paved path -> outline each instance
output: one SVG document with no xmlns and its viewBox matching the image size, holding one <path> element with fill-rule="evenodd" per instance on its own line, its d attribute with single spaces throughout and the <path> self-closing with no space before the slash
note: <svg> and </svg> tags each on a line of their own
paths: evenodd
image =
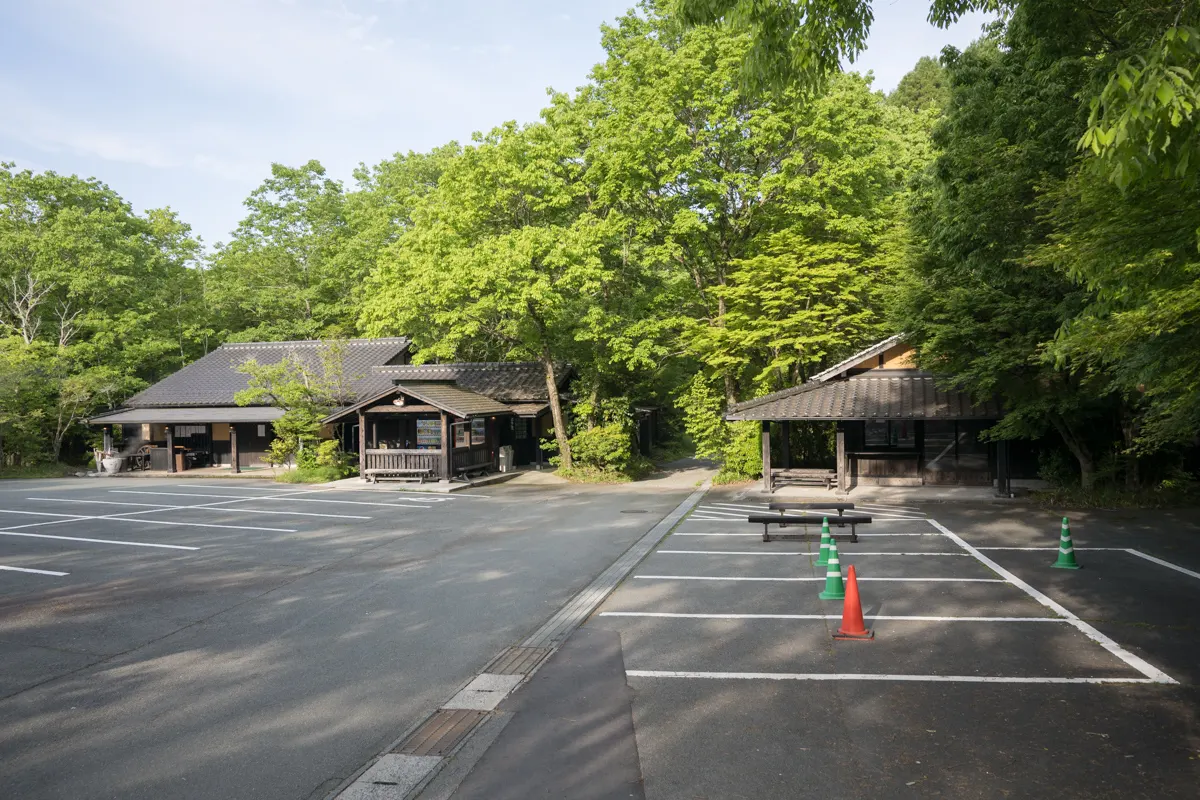
<svg viewBox="0 0 1200 800">
<path fill-rule="evenodd" d="M 648 800 L 760 798 L 1194 797 L 1200 781 L 1200 644 L 1193 612 L 1200 604 L 1200 527 L 1191 515 L 1085 514 L 1075 518 L 1076 545 L 1085 568 L 1076 572 L 1049 568 L 1057 550 L 1058 516 L 1021 507 L 875 504 L 871 534 L 841 548 L 842 563 L 859 571 L 868 626 L 877 632 L 873 642 L 836 642 L 829 636 L 840 620 L 841 603 L 818 600 L 825 570 L 811 566 L 816 547 L 800 541 L 761 542 L 761 530 L 736 518 L 763 501 L 731 491 L 714 491 L 633 573 L 583 629 L 590 635 L 617 635 L 632 701 L 633 739 Z M 522 710 L 512 699 L 515 716 L 493 745 L 515 758 L 538 728 L 536 716 L 561 713 L 542 700 Z M 521 775 L 519 763 L 483 758 L 456 799 L 474 798 L 465 787 L 486 786 L 500 774 Z M 575 698 L 610 683 L 614 653 L 607 673 L 579 666 L 574 669 Z M 590 742 L 586 730 L 565 733 L 558 746 L 571 750 Z M 622 797 L 620 780 L 598 781 L 596 797 Z M 552 762 L 526 761 L 554 781 Z M 572 658 L 542 668 L 571 671 Z"/>
<path fill-rule="evenodd" d="M 181 481 L 72 480 L 0 485 L 0 567 L 0 621 L 0 795 L 28 800 L 59 798 L 251 798 L 258 800 L 322 798 L 440 704 L 503 649 L 531 633 L 685 497 L 688 491 L 649 493 L 610 487 L 498 487 L 450 497 L 319 491 L 264 483 Z"/>
</svg>

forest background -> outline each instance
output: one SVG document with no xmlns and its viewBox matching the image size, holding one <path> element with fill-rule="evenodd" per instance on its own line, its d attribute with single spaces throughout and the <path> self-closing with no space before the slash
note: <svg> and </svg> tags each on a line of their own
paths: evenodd
<svg viewBox="0 0 1200 800">
<path fill-rule="evenodd" d="M 606 58 L 574 94 L 552 94 L 537 124 L 503 124 L 464 143 L 360 166 L 350 187 L 329 178 L 320 164 L 278 165 L 246 201 L 246 216 L 229 241 L 206 251 L 169 209 L 139 214 L 100 181 L 0 166 L 0 471 L 70 460 L 88 448 L 86 419 L 225 342 L 393 335 L 413 336 L 419 360 L 533 360 L 576 367 L 573 423 L 557 426 L 563 459 L 578 469 L 636 472 L 629 434 L 634 404 L 656 405 L 700 456 L 720 458 L 726 479 L 753 476 L 759 468 L 753 425 L 722 422 L 725 405 L 791 386 L 875 340 L 903 331 L 926 367 L 953 378 L 978 397 L 999 396 L 1008 414 L 990 436 L 1044 439 L 1043 474 L 1060 484 L 1164 487 L 1184 482 L 1200 429 L 1200 130 L 1200 10 L 1194 2 L 936 0 L 929 19 L 946 23 L 971 8 L 994 12 L 998 21 L 971 47 L 920 61 L 889 96 L 839 66 L 863 47 L 871 3 L 821 0 L 648 0 L 601 32 Z M 824 438 L 811 434 L 795 451 L 819 457 Z"/>
</svg>

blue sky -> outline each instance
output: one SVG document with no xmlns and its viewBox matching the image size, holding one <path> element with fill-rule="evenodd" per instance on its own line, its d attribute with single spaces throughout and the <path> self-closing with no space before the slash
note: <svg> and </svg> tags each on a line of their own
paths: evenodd
<svg viewBox="0 0 1200 800">
<path fill-rule="evenodd" d="M 451 3 L 410 0 L 41 0 L 0 4 L 0 161 L 16 162 L 19 167 L 98 177 L 140 210 L 170 205 L 211 245 L 226 239 L 243 215 L 242 200 L 267 176 L 272 160 L 295 165 L 315 157 L 347 184 L 358 162 L 375 163 L 397 151 L 424 150 L 509 120 L 533 121 L 546 100 L 546 87 L 569 91 L 584 82 L 592 65 L 602 58 L 598 27 L 625 12 L 633 0 L 460 0 Z M 876 18 L 868 48 L 853 68 L 876 73 L 876 87 L 889 91 L 921 55 L 936 55 L 946 43 L 962 47 L 978 36 L 983 17 L 973 16 L 944 32 L 925 23 L 927 3 L 920 0 L 876 0 Z"/>
</svg>

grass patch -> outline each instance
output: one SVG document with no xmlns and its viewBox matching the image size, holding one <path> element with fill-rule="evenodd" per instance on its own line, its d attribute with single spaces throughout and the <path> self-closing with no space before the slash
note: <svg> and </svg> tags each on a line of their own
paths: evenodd
<svg viewBox="0 0 1200 800">
<path fill-rule="evenodd" d="M 553 473 L 575 483 L 627 483 L 634 480 L 633 476 L 614 470 L 608 470 L 587 466 L 577 466 L 569 469 L 560 468 Z"/>
<path fill-rule="evenodd" d="M 325 483 L 336 481 L 348 476 L 342 468 L 334 466 L 319 466 L 307 468 L 300 468 L 284 471 L 275 476 L 275 482 L 294 484 Z"/>
<path fill-rule="evenodd" d="M 71 476 L 80 471 L 85 471 L 87 468 L 58 463 L 41 464 L 7 467 L 0 467 L 0 479 L 35 479 L 58 478 Z"/>
<path fill-rule="evenodd" d="M 726 485 L 744 483 L 750 483 L 758 480 L 758 476 L 750 476 L 738 471 L 730 471 L 723 467 L 713 479 L 713 485 Z"/>
<path fill-rule="evenodd" d="M 1062 487 L 1032 492 L 1032 497 L 1037 504 L 1046 509 L 1066 508 L 1089 509 L 1152 509 L 1195 506 L 1200 505 L 1200 486 L 1193 483 L 1174 486 L 1129 490 L 1113 487 L 1085 490 L 1075 487 Z"/>
</svg>

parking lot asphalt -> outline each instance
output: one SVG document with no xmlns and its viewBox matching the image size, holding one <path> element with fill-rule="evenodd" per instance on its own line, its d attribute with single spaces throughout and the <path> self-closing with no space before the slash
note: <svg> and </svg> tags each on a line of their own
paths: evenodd
<svg viewBox="0 0 1200 800">
<path fill-rule="evenodd" d="M 321 798 L 431 711 L 503 649 L 534 630 L 681 501 L 688 491 L 650 493 L 618 487 L 496 487 L 459 495 L 314 490 L 254 482 L 111 480 L 21 482 L 0 486 L 0 577 L 0 785 L 6 798 Z"/>
<path fill-rule="evenodd" d="M 873 504 L 874 521 L 857 543 L 839 542 L 842 570 L 853 564 L 859 575 L 866 624 L 876 632 L 874 641 L 834 641 L 843 603 L 818 599 L 826 571 L 811 564 L 817 545 L 793 540 L 761 541 L 761 526 L 746 525 L 745 514 L 767 502 L 752 492 L 714 491 L 634 571 L 581 630 L 620 636 L 620 654 L 601 663 L 620 664 L 632 693 L 629 715 L 648 800 L 725 800 L 735 798 L 1195 798 L 1200 781 L 1200 646 L 1194 615 L 1200 604 L 1200 524 L 1188 513 L 1091 512 L 1071 516 L 1080 571 L 1054 569 L 1061 515 L 1010 504 L 900 506 Z M 574 683 L 560 673 L 572 664 L 552 658 L 543 670 L 557 670 L 552 681 L 585 696 L 594 677 L 580 666 Z M 477 769 L 521 773 L 521 766 L 484 757 Z M 512 725 L 497 740 L 507 754 L 522 751 Z M 582 735 L 558 743 L 566 751 L 599 745 Z M 621 783 L 594 797 L 623 797 Z M 489 775 L 475 774 L 473 785 L 488 785 Z M 525 720 L 524 731 L 537 730 L 536 720 Z M 519 692 L 507 708 L 519 710 Z"/>
</svg>

